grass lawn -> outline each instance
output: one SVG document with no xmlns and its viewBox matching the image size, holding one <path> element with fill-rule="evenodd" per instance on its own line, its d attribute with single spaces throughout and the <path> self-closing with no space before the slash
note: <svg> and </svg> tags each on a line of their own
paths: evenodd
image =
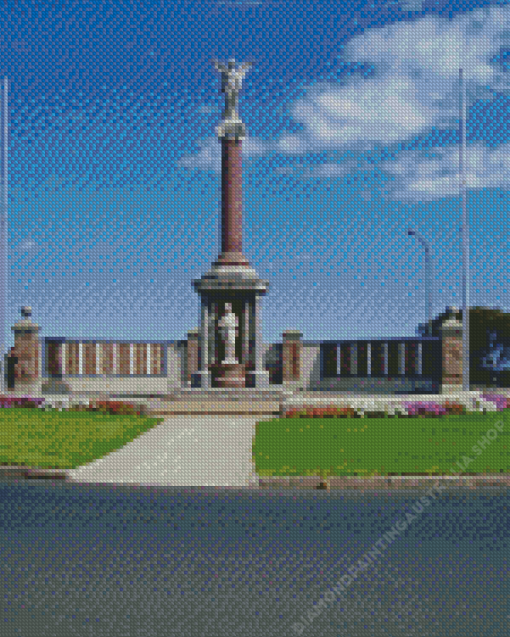
<svg viewBox="0 0 510 637">
<path fill-rule="evenodd" d="M 21 465 L 44 468 L 72 469 L 102 457 L 111 452 L 118 449 L 164 420 L 163 418 L 144 418 L 137 416 L 115 415 L 106 415 L 90 412 L 44 411 L 38 408 L 6 408 L 0 410 L 0 464 Z"/>
<path fill-rule="evenodd" d="M 450 416 L 414 418 L 281 418 L 257 423 L 253 449 L 253 459 L 259 476 L 301 476 L 318 475 L 318 469 L 325 470 L 332 476 L 360 476 L 418 474 L 454 475 L 458 473 L 495 474 L 510 474 L 510 408 L 501 411 Z"/>
</svg>

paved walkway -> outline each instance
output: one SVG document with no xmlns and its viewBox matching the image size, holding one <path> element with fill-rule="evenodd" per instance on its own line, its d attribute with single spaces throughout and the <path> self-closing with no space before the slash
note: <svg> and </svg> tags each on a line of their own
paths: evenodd
<svg viewBox="0 0 510 637">
<path fill-rule="evenodd" d="M 256 422 L 272 418 L 261 416 L 170 416 L 165 418 L 164 422 L 140 436 L 119 450 L 89 464 L 67 472 L 69 481 L 95 483 L 120 483 L 153 486 L 250 486 L 259 482 L 253 474 L 252 445 Z"/>
</svg>

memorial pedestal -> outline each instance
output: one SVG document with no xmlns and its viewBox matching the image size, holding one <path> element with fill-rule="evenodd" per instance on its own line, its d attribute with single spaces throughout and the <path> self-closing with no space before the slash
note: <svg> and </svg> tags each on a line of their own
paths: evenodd
<svg viewBox="0 0 510 637">
<path fill-rule="evenodd" d="M 238 364 L 215 364 L 210 366 L 212 374 L 212 388 L 245 388 L 245 366 L 242 364 L 236 363 Z"/>
</svg>

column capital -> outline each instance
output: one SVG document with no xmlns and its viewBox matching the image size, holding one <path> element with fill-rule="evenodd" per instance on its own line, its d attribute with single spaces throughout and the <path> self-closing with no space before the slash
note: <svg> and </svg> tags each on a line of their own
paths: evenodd
<svg viewBox="0 0 510 637">
<path fill-rule="evenodd" d="M 463 328 L 462 322 L 452 316 L 440 326 L 440 329 L 442 337 L 448 337 L 446 336 L 455 337 L 461 337 Z"/>
<path fill-rule="evenodd" d="M 38 333 L 41 327 L 35 324 L 31 320 L 31 308 L 24 305 L 21 309 L 21 314 L 23 318 L 15 323 L 11 328 L 15 333 Z"/>
<path fill-rule="evenodd" d="M 303 334 L 301 331 L 297 330 L 287 330 L 281 334 L 284 340 L 299 340 L 302 338 Z"/>
</svg>

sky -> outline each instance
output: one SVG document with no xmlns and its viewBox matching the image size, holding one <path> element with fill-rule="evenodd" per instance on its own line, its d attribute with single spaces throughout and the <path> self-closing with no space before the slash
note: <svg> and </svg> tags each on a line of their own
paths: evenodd
<svg viewBox="0 0 510 637">
<path fill-rule="evenodd" d="M 508 310 L 508 216 L 510 76 L 506 56 L 510 48 L 510 5 L 501 4 L 428 2 L 295 2 L 291 0 L 158 1 L 130 2 L 5 0 L 0 7 L 0 81 L 8 77 L 8 297 L 5 317 L 8 347 L 14 344 L 11 327 L 20 317 L 20 306 L 29 305 L 43 336 L 108 339 L 179 340 L 199 324 L 200 302 L 191 282 L 205 273 L 220 251 L 220 145 L 215 133 L 225 103 L 211 58 L 252 62 L 239 97 L 239 112 L 249 132 L 243 146 L 244 254 L 270 287 L 262 305 L 262 336 L 265 343 L 279 342 L 285 329 L 301 329 L 304 340 L 353 339 L 413 336 L 425 316 L 424 246 L 406 231 L 412 227 L 431 247 L 433 316 L 451 305 L 462 307 L 459 175 L 459 67 L 463 67 L 467 94 L 466 175 L 470 246 L 470 304 Z"/>
</svg>

